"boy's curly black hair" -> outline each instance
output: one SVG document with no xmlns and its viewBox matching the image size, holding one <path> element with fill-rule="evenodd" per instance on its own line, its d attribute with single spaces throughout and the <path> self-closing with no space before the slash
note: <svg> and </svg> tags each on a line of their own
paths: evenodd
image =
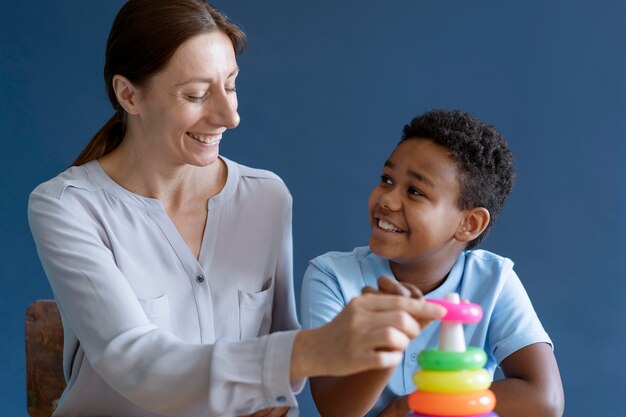
<svg viewBox="0 0 626 417">
<path fill-rule="evenodd" d="M 458 205 L 462 210 L 477 207 L 485 207 L 491 215 L 489 224 L 482 234 L 467 244 L 467 250 L 476 247 L 484 238 L 496 219 L 514 185 L 515 173 L 512 154 L 504 138 L 496 131 L 495 127 L 476 119 L 473 115 L 456 110 L 433 110 L 414 118 L 404 127 L 401 141 L 412 139 L 427 139 L 447 149 L 451 158 L 455 161 L 459 175 L 460 192 Z"/>
</svg>

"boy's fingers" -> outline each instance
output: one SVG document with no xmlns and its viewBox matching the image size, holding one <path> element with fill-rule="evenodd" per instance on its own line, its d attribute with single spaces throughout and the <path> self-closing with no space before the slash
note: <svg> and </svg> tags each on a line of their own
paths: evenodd
<svg viewBox="0 0 626 417">
<path fill-rule="evenodd" d="M 377 281 L 379 289 L 384 293 L 389 294 L 405 296 L 410 297 L 412 293 L 400 283 L 392 278 L 385 276 L 380 276 Z"/>
<path fill-rule="evenodd" d="M 378 290 L 370 286 L 365 286 L 364 288 L 363 286 L 361 293 L 364 294 L 378 294 L 379 292 Z"/>
<path fill-rule="evenodd" d="M 422 292 L 416 285 L 409 283 L 403 283 L 405 282 L 401 283 L 405 288 L 409 290 L 411 294 L 411 298 L 418 299 L 422 299 L 424 296 Z"/>
<path fill-rule="evenodd" d="M 399 282 L 393 279 L 386 276 L 382 276 L 378 278 L 378 285 L 381 292 L 389 294 L 408 296 L 412 298 L 419 299 L 423 298 L 423 294 L 419 288 L 413 284 L 409 283 Z"/>
</svg>

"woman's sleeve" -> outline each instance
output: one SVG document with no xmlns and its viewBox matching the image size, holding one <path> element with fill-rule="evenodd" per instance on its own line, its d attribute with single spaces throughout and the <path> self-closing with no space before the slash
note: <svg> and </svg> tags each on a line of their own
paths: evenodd
<svg viewBox="0 0 626 417">
<path fill-rule="evenodd" d="M 271 332 L 287 330 L 300 329 L 296 309 L 294 292 L 293 269 L 292 213 L 292 199 L 289 197 L 282 227 L 281 238 L 275 274 L 276 286 L 274 296 Z"/>
<path fill-rule="evenodd" d="M 300 329 L 297 313 L 294 291 L 293 268 L 292 210 L 292 198 L 289 196 L 284 219 L 275 275 L 276 283 L 272 312 L 272 322 L 271 333 L 277 332 Z M 276 346 L 272 352 L 272 357 L 267 359 L 274 362 L 268 365 L 269 369 L 274 369 L 281 373 L 277 380 L 289 379 L 290 367 L 283 364 L 285 357 L 291 358 L 292 343 L 287 346 Z M 292 394 L 299 394 L 305 387 L 306 379 L 292 380 L 290 386 Z"/>
<path fill-rule="evenodd" d="M 280 332 L 245 341 L 218 340 L 213 346 L 187 343 L 150 323 L 130 285 L 115 263 L 115 254 L 110 251 L 105 228 L 95 220 L 89 200 L 77 198 L 77 192 L 40 187 L 32 193 L 29 202 L 29 221 L 39 256 L 56 298 L 64 320 L 79 341 L 91 366 L 110 386 L 130 401 L 151 412 L 172 417 L 242 415 L 266 407 L 292 406 L 296 404 L 288 378 L 292 344 L 297 331 Z"/>
</svg>

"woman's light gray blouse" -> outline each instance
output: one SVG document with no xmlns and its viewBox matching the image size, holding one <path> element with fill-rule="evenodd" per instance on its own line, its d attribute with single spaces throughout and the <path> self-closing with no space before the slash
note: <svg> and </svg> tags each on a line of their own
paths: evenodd
<svg viewBox="0 0 626 417">
<path fill-rule="evenodd" d="M 291 219 L 292 199 L 284 183 L 273 173 L 243 166 L 223 158 L 228 168 L 227 182 L 222 191 L 208 202 L 208 216 L 198 261 L 185 243 L 159 201 L 131 193 L 109 178 L 97 161 L 71 168 L 35 189 L 29 199 L 29 220 L 39 255 L 60 309 L 65 331 L 64 368 L 68 385 L 54 415 L 71 417 L 238 416 L 259 408 L 297 405 L 293 394 L 302 388 L 303 380 L 292 386 L 289 380 L 291 349 L 298 325 L 293 292 Z"/>
</svg>

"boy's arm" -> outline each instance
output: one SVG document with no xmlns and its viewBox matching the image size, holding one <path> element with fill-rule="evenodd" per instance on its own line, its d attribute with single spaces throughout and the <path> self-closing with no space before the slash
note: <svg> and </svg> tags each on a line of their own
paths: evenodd
<svg viewBox="0 0 626 417">
<path fill-rule="evenodd" d="M 493 382 L 492 389 L 496 395 L 496 412 L 502 417 L 530 416 L 537 417 L 559 417 L 563 415 L 564 401 L 563 390 L 558 368 L 549 336 L 544 330 L 527 293 L 511 264 L 507 267 L 505 262 L 502 274 L 502 286 L 499 290 L 496 303 L 490 317 L 487 338 L 488 353 L 497 361 L 505 376 L 505 380 Z"/>
<path fill-rule="evenodd" d="M 506 379 L 493 382 L 491 389 L 496 395 L 496 412 L 501 417 L 561 417 L 564 409 L 564 395 L 557 364 L 550 346 L 545 343 L 537 343 L 525 347 L 512 354 L 502 361 L 501 366 Z M 405 417 L 409 411 L 406 395 L 398 398 L 381 413 L 378 417 Z"/>
<path fill-rule="evenodd" d="M 404 395 L 398 397 L 381 412 L 377 417 L 407 417 L 407 414 L 412 411 L 408 406 L 408 399 L 409 395 Z"/>
<path fill-rule="evenodd" d="M 536 343 L 518 350 L 503 360 L 500 365 L 506 379 L 493 382 L 491 388 L 496 395 L 496 411 L 500 417 L 561 417 L 564 409 L 564 393 L 556 360 L 550 346 L 545 343 Z"/>
<path fill-rule="evenodd" d="M 381 394 L 393 372 L 395 367 L 384 369 L 364 372 L 344 377 L 325 377 L 311 378 L 310 383 L 312 395 L 320 415 L 324 417 L 332 417 L 336 416 L 347 417 L 361 417 L 371 410 Z"/>
</svg>

